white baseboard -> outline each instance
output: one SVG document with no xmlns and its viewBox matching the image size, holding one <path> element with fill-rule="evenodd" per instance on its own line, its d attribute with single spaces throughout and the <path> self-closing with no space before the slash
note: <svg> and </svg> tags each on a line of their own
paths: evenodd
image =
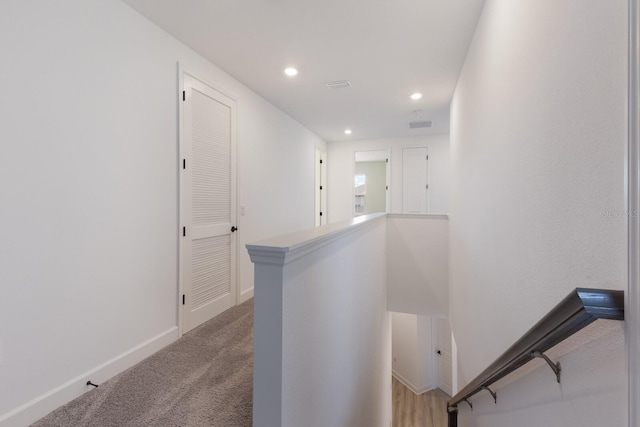
<svg viewBox="0 0 640 427">
<path fill-rule="evenodd" d="M 178 328 L 174 327 L 92 369 L 76 377 L 5 414 L 0 416 L 0 427 L 22 427 L 27 426 L 38 420 L 54 410 L 93 388 L 85 384 L 89 380 L 99 384 L 115 376 L 178 339 Z"/>
<path fill-rule="evenodd" d="M 249 289 L 241 292 L 240 295 L 239 299 L 238 304 L 240 304 L 254 297 L 254 289 L 253 287 Z"/>
<path fill-rule="evenodd" d="M 392 375 L 414 393 L 414 394 L 419 395 L 431 390 L 438 388 L 432 384 L 428 384 L 422 387 L 418 387 L 414 385 L 394 370 L 392 370 Z"/>
</svg>

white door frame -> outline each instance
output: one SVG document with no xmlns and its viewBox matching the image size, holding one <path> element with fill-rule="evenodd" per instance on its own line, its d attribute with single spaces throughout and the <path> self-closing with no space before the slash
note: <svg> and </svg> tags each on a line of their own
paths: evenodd
<svg viewBox="0 0 640 427">
<path fill-rule="evenodd" d="M 314 222 L 316 226 L 327 225 L 327 177 L 326 152 L 316 147 L 315 152 L 315 178 L 314 182 L 315 206 L 314 210 L 315 214 Z"/>
<path fill-rule="evenodd" d="M 640 358 L 640 210 L 640 62 L 640 0 L 629 0 L 628 8 L 629 18 L 628 91 L 628 137 L 626 177 L 627 190 L 628 234 L 628 283 L 626 297 L 625 318 L 629 381 L 628 414 L 629 426 L 640 426 Z"/>
<path fill-rule="evenodd" d="M 183 99 L 185 88 L 185 74 L 203 83 L 236 103 L 238 99 L 227 91 L 222 89 L 187 69 L 182 63 L 178 63 L 178 90 L 177 95 L 178 107 L 178 127 L 177 132 L 178 142 L 177 169 L 178 211 L 177 238 L 177 306 L 178 334 L 180 338 L 183 334 L 183 296 L 185 292 L 185 285 L 183 281 L 183 273 L 181 265 L 181 249 L 183 233 L 183 218 L 181 217 L 183 196 L 181 190 L 181 173 L 183 166 L 183 144 L 184 114 Z M 237 155 L 237 111 L 233 108 L 231 120 L 231 127 L 232 137 L 236 142 L 233 147 L 236 151 L 233 155 L 235 161 L 232 165 L 232 174 L 236 175 L 235 181 L 232 185 L 231 191 L 233 195 L 232 213 L 232 222 L 238 224 L 237 206 L 238 200 L 237 196 L 239 176 L 239 163 Z M 235 304 L 239 303 L 241 291 L 239 284 L 240 280 L 239 257 L 240 229 L 235 234 L 236 244 L 232 259 L 236 274 L 232 277 L 233 283 L 231 283 Z"/>
<path fill-rule="evenodd" d="M 385 176 L 386 183 L 385 206 L 385 212 L 391 212 L 391 148 L 382 148 L 381 149 L 359 150 L 355 150 L 353 153 L 353 158 L 351 178 L 351 182 L 350 184 L 352 189 L 351 202 L 352 217 L 355 217 L 355 193 L 354 180 L 356 164 L 358 161 L 358 153 L 362 153 L 365 157 L 369 153 L 372 155 L 379 157 L 379 161 L 386 161 L 386 178 Z"/>
</svg>

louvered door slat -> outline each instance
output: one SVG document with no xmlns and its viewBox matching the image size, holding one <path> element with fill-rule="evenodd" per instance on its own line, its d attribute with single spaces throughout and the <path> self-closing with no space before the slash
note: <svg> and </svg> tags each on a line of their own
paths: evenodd
<svg viewBox="0 0 640 427">
<path fill-rule="evenodd" d="M 219 236 L 195 240 L 193 242 L 193 250 L 192 254 L 193 264 L 192 289 L 192 308 L 197 309 L 211 300 L 226 293 L 230 292 L 230 267 L 229 236 Z"/>
<path fill-rule="evenodd" d="M 230 108 L 195 90 L 191 93 L 194 112 L 192 124 L 193 128 L 192 153 L 193 158 L 192 205 L 193 225 L 208 225 L 218 223 L 230 223 L 231 203 L 230 190 L 231 156 L 230 135 Z"/>
</svg>

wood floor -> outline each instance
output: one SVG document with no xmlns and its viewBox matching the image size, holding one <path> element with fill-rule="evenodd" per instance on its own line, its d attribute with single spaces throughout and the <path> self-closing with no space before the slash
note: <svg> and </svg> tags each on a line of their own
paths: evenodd
<svg viewBox="0 0 640 427">
<path fill-rule="evenodd" d="M 415 394 L 393 376 L 392 381 L 393 417 L 392 427 L 447 427 L 446 401 L 449 397 L 445 393 L 438 389 L 432 390 L 420 395 Z"/>
</svg>

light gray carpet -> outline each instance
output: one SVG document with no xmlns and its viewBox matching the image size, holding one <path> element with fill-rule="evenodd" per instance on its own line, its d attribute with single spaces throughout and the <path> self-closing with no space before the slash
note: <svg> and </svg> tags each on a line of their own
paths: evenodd
<svg viewBox="0 0 640 427">
<path fill-rule="evenodd" d="M 31 427 L 90 426 L 212 426 L 236 427 L 252 426 L 253 331 L 253 299 L 221 314 L 217 317 L 186 334 L 179 340 L 131 368 L 51 413 Z"/>
</svg>

